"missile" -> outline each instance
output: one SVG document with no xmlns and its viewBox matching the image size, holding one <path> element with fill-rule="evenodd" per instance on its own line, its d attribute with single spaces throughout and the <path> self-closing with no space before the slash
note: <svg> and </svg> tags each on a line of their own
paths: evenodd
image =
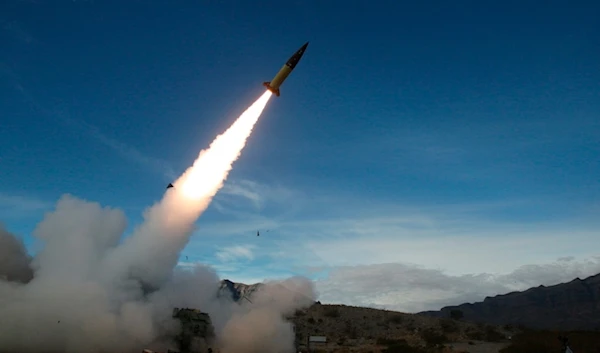
<svg viewBox="0 0 600 353">
<path fill-rule="evenodd" d="M 310 42 L 306 42 L 299 50 L 294 53 L 280 70 L 270 82 L 264 82 L 263 85 L 264 86 L 278 97 L 280 96 L 280 92 L 279 88 L 281 85 L 296 66 L 303 55 L 309 43 Z"/>
</svg>

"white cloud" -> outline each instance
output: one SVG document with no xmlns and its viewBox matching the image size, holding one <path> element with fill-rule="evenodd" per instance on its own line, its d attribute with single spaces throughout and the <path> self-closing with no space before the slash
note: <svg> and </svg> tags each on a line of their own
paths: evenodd
<svg viewBox="0 0 600 353">
<path fill-rule="evenodd" d="M 233 260 L 216 270 L 225 278 L 246 283 L 254 283 L 281 276 L 285 272 L 315 276 L 320 300 L 324 302 L 376 307 L 411 312 L 439 309 L 444 306 L 482 300 L 486 297 L 537 286 L 555 284 L 589 276 L 600 272 L 600 259 L 596 247 L 598 232 L 565 223 L 562 228 L 552 224 L 511 224 L 495 222 L 477 222 L 468 218 L 454 218 L 450 221 L 432 214 L 428 216 L 398 218 L 382 217 L 278 223 L 280 237 L 268 238 L 258 249 L 252 245 L 252 256 L 245 256 L 245 246 L 232 246 L 228 254 L 219 254 L 220 260 Z M 235 256 L 251 261 L 261 261 L 261 266 L 253 266 L 251 262 L 243 266 L 236 266 Z"/>
<path fill-rule="evenodd" d="M 421 213 L 413 211 L 398 212 L 403 216 L 384 215 L 378 216 L 365 215 L 348 218 L 291 220 L 282 219 L 272 220 L 247 219 L 243 221 L 200 225 L 199 233 L 211 235 L 240 235 L 242 240 L 252 234 L 254 228 L 264 229 L 266 222 L 271 230 L 267 233 L 261 231 L 260 253 L 283 265 L 308 267 L 320 266 L 337 266 L 401 262 L 418 264 L 431 268 L 442 268 L 450 274 L 463 274 L 475 271 L 495 273 L 507 273 L 522 265 L 547 262 L 568 255 L 583 257 L 593 255 L 599 233 L 594 225 L 565 223 L 560 225 L 553 222 L 543 223 L 517 223 L 477 220 L 477 216 L 471 216 L 456 209 L 445 214 L 429 210 Z M 237 242 L 237 236 L 228 241 Z"/>
<path fill-rule="evenodd" d="M 285 187 L 280 185 L 268 185 L 245 179 L 227 181 L 213 202 L 218 210 L 223 213 L 239 217 L 246 217 L 256 211 L 261 211 L 272 205 L 286 205 L 285 209 L 290 210 L 289 204 L 295 205 L 299 203 L 303 196 L 300 192 Z M 248 210 L 247 202 L 251 202 L 252 208 Z M 290 208 L 295 210 L 295 207 Z"/>
<path fill-rule="evenodd" d="M 190 248 L 194 248 L 198 244 L 200 245 L 205 241 L 207 237 L 212 237 L 221 238 L 229 236 L 243 236 L 244 238 L 250 236 L 256 236 L 256 231 L 261 231 L 261 235 L 268 230 L 272 232 L 281 225 L 279 221 L 264 216 L 247 214 L 243 216 L 243 220 L 235 219 L 228 219 L 224 221 L 213 222 L 209 222 L 204 219 L 200 221 L 198 228 L 195 232 L 190 244 Z"/>
<path fill-rule="evenodd" d="M 51 203 L 32 197 L 0 193 L 0 209 L 2 216 L 7 218 L 9 217 L 13 218 L 27 216 L 42 211 L 46 210 L 52 207 Z"/>
<path fill-rule="evenodd" d="M 477 273 L 454 276 L 438 270 L 397 263 L 353 266 L 345 266 L 331 269 L 327 278 L 315 281 L 320 300 L 325 303 L 345 303 L 351 305 L 379 307 L 406 312 L 417 312 L 427 310 L 437 310 L 444 306 L 480 301 L 486 297 L 518 290 L 523 290 L 541 285 L 552 285 L 570 281 L 577 277 L 583 278 L 600 273 L 600 255 L 579 261 L 574 259 L 560 260 L 546 264 L 522 266 L 510 273 L 501 275 L 485 273 Z"/>
<path fill-rule="evenodd" d="M 327 270 L 328 275 L 314 281 L 319 295 L 318 300 L 324 303 L 340 303 L 351 305 L 380 308 L 413 313 L 426 310 L 437 310 L 445 306 L 480 301 L 489 296 L 524 290 L 541 285 L 553 285 L 570 281 L 578 277 L 582 279 L 600 273 L 600 254 L 580 260 L 573 256 L 565 257 L 547 263 L 523 265 L 511 272 L 504 274 L 476 272 L 458 275 L 451 275 L 441 270 L 407 263 L 384 263 L 311 269 L 317 271 Z M 279 272 L 264 268 L 248 267 L 244 268 L 226 265 L 210 265 L 219 273 L 221 278 L 227 278 L 234 281 L 249 284 L 290 277 L 290 273 Z M 194 267 L 196 262 L 179 262 L 180 267 Z"/>
<path fill-rule="evenodd" d="M 261 195 L 257 183 L 247 180 L 242 180 L 238 181 L 228 181 L 219 192 L 225 195 L 244 198 L 248 200 L 258 209 L 262 207 L 264 200 L 264 195 Z"/>
<path fill-rule="evenodd" d="M 229 209 L 230 219 L 213 222 L 205 218 L 199 226 L 198 236 L 189 246 L 207 235 L 229 243 L 233 248 L 249 241 L 251 235 L 259 246 L 252 249 L 252 257 L 236 255 L 245 260 L 243 267 L 233 260 L 225 264 L 238 268 L 219 271 L 225 277 L 250 283 L 249 279 L 281 277 L 284 273 L 301 274 L 315 278 L 322 301 L 377 307 L 413 312 L 471 301 L 480 301 L 485 297 L 540 285 L 547 285 L 584 277 L 600 272 L 600 261 L 597 257 L 598 219 L 588 218 L 588 213 L 555 214 L 544 217 L 543 212 L 547 200 L 519 199 L 457 204 L 412 205 L 388 204 L 371 200 L 367 203 L 348 196 L 334 197 L 326 193 L 313 193 L 310 199 L 300 197 L 300 206 L 288 215 L 241 207 L 236 210 Z M 260 198 L 268 208 L 269 204 L 260 192 L 246 193 L 236 190 L 237 197 Z M 261 229 L 261 238 L 255 237 L 255 229 Z M 222 254 L 221 259 L 235 257 Z M 251 190 L 265 190 L 260 186 Z M 509 217 L 519 213 L 519 218 Z"/>
<path fill-rule="evenodd" d="M 179 261 L 181 262 L 178 262 L 177 266 L 183 268 L 193 268 L 197 266 L 199 264 L 195 262 L 183 261 Z"/>
<path fill-rule="evenodd" d="M 381 204 L 371 204 L 366 207 L 361 207 L 350 201 L 342 200 L 346 208 L 334 207 L 328 202 L 319 203 L 321 212 L 315 212 L 309 217 L 303 215 L 291 217 L 268 217 L 247 212 L 241 216 L 218 222 L 204 222 L 199 225 L 198 238 L 193 238 L 189 248 L 194 248 L 197 240 L 207 236 L 224 238 L 233 245 L 240 239 L 245 242 L 260 228 L 260 254 L 283 267 L 291 268 L 328 267 L 402 262 L 417 264 L 434 269 L 438 268 L 454 275 L 476 272 L 508 273 L 521 266 L 532 263 L 545 263 L 567 255 L 585 257 L 593 255 L 598 235 L 598 222 L 558 218 L 544 221 L 524 221 L 520 222 L 494 219 L 493 214 L 508 209 L 520 209 L 530 207 L 532 203 L 521 200 L 471 204 L 410 207 Z"/>
<path fill-rule="evenodd" d="M 254 256 L 253 249 L 256 247 L 253 245 L 234 245 L 236 246 L 227 247 L 223 248 L 215 254 L 216 258 L 223 262 L 228 262 L 235 261 L 240 259 L 253 260 Z"/>
<path fill-rule="evenodd" d="M 207 264 L 216 271 L 221 279 L 228 279 L 235 282 L 249 284 L 261 283 L 267 280 L 283 280 L 291 277 L 294 275 L 289 273 L 276 273 L 262 269 L 257 270 L 249 267 L 242 267 L 235 263 L 227 263 L 223 264 Z M 194 261 L 180 261 L 177 266 L 183 269 L 188 269 L 190 270 L 200 265 L 206 265 L 205 263 Z"/>
<path fill-rule="evenodd" d="M 306 241 L 305 248 L 314 254 L 329 266 L 341 266 L 357 264 L 374 264 L 400 261 L 424 265 L 430 268 L 442 268 L 453 274 L 469 273 L 474 270 L 495 273 L 507 273 L 522 265 L 551 261 L 566 254 L 573 254 L 579 256 L 587 256 L 594 255 L 598 232 L 585 230 L 552 230 L 543 228 L 535 230 L 504 227 L 487 231 L 483 226 L 474 231 L 456 232 L 449 230 L 412 231 L 398 227 L 395 232 L 374 233 L 370 236 L 351 236 L 341 239 L 312 239 Z"/>
<path fill-rule="evenodd" d="M 226 273 L 239 271 L 239 267 L 235 264 L 208 264 L 204 262 L 196 261 L 181 261 L 176 265 L 183 269 L 192 269 L 198 266 L 209 266 L 219 273 Z"/>
</svg>

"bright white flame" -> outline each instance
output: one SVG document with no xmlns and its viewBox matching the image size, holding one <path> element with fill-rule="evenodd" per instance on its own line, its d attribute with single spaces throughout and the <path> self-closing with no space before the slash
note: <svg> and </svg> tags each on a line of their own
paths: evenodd
<svg viewBox="0 0 600 353">
<path fill-rule="evenodd" d="M 174 183 L 175 189 L 181 189 L 181 192 L 189 199 L 197 200 L 214 196 L 221 187 L 232 167 L 233 162 L 238 158 L 253 128 L 265 107 L 273 92 L 267 90 L 261 97 L 240 116 L 229 129 L 222 134 L 216 137 L 208 149 L 200 152 L 199 156 L 192 166 Z"/>
<path fill-rule="evenodd" d="M 144 216 L 145 220 L 123 244 L 114 250 L 104 265 L 112 269 L 108 272 L 122 277 L 133 273 L 146 283 L 158 285 L 168 277 L 177 262 L 180 251 L 186 244 L 193 229 L 194 223 L 206 209 L 214 196 L 223 185 L 233 164 L 240 154 L 253 128 L 273 93 L 268 90 L 254 103 L 222 134 L 216 137 L 207 150 L 201 151 L 194 164 L 173 183 L 174 187 L 167 190 L 162 200 L 146 211 Z"/>
<path fill-rule="evenodd" d="M 165 212 L 165 216 L 162 220 L 167 227 L 180 227 L 184 225 L 191 225 L 209 205 L 213 197 L 223 185 L 233 164 L 239 156 L 258 119 L 273 93 L 268 90 L 256 101 L 222 134 L 216 137 L 207 149 L 201 151 L 195 162 L 173 183 L 174 187 L 168 190 L 162 202 Z"/>
</svg>

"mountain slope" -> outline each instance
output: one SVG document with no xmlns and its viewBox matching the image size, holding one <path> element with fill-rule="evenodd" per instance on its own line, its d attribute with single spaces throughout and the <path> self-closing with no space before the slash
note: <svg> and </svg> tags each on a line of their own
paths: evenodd
<svg viewBox="0 0 600 353">
<path fill-rule="evenodd" d="M 578 278 L 569 282 L 546 287 L 542 286 L 531 288 L 522 292 L 516 292 L 484 298 L 483 302 L 467 303 L 455 306 L 444 307 L 439 311 L 427 311 L 418 314 L 435 317 L 449 317 L 452 310 L 462 310 L 464 320 L 494 324 L 513 324 L 538 329 L 585 330 L 593 330 L 600 329 L 600 274 L 582 280 Z"/>
<path fill-rule="evenodd" d="M 314 303 L 313 298 L 302 292 L 294 289 L 294 284 L 292 283 L 287 284 L 283 282 L 279 283 L 276 282 L 268 284 L 264 283 L 257 283 L 249 285 L 242 283 L 237 283 L 227 279 L 220 280 L 220 285 L 217 293 L 217 297 L 225 297 L 240 303 L 245 300 L 252 302 L 257 294 L 259 292 L 265 290 L 263 300 L 278 300 L 276 298 L 282 295 L 288 299 L 303 305 Z"/>
<path fill-rule="evenodd" d="M 492 352 L 508 345 L 507 336 L 513 336 L 518 330 L 508 330 L 490 325 L 483 325 L 444 318 L 436 318 L 377 309 L 340 305 L 318 304 L 318 302 L 308 308 L 297 311 L 291 319 L 296 335 L 296 342 L 300 351 L 305 352 L 308 336 L 326 336 L 327 344 L 311 344 L 311 348 L 323 352 L 337 353 L 341 352 L 354 353 L 362 353 L 369 352 L 376 353 L 391 352 L 428 353 L 426 352 L 451 353 L 448 349 L 440 350 L 442 344 L 448 347 L 456 345 L 464 347 L 461 352 L 476 352 L 486 348 L 496 348 Z"/>
<path fill-rule="evenodd" d="M 258 283 L 249 285 L 243 283 L 239 283 L 233 282 L 227 279 L 221 280 L 219 289 L 217 295 L 220 297 L 226 297 L 230 298 L 234 301 L 237 302 L 245 298 L 246 299 L 251 300 L 252 294 L 259 290 L 263 285 L 262 283 Z"/>
</svg>

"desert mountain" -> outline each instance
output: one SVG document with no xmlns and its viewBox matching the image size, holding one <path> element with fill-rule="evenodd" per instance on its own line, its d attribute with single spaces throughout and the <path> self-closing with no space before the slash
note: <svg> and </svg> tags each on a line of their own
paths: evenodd
<svg viewBox="0 0 600 353">
<path fill-rule="evenodd" d="M 263 289 L 265 285 L 264 283 L 247 284 L 241 283 L 237 283 L 227 279 L 222 279 L 219 288 L 217 295 L 219 297 L 225 297 L 237 302 L 247 301 L 252 302 L 257 293 Z M 293 289 L 293 286 L 289 286 L 283 283 L 271 284 L 271 289 L 275 289 L 275 292 L 284 293 L 288 293 L 294 298 L 293 300 L 305 303 L 308 302 L 314 302 L 314 300 L 299 292 Z"/>
<path fill-rule="evenodd" d="M 249 285 L 243 283 L 239 283 L 233 282 L 227 279 L 222 279 L 220 285 L 218 292 L 218 297 L 228 297 L 237 302 L 244 299 L 251 299 L 252 294 L 259 290 L 263 285 L 262 283 L 258 283 Z"/>
<path fill-rule="evenodd" d="M 451 313 L 462 316 L 464 320 L 500 325 L 507 324 L 520 325 L 536 329 L 585 330 L 600 330 L 600 274 L 582 280 L 577 278 L 569 282 L 546 287 L 542 286 L 536 287 L 520 292 L 515 292 L 485 298 L 482 302 L 470 303 L 445 307 L 438 311 L 429 311 L 418 313 L 422 315 L 436 317 L 450 317 Z"/>
</svg>

